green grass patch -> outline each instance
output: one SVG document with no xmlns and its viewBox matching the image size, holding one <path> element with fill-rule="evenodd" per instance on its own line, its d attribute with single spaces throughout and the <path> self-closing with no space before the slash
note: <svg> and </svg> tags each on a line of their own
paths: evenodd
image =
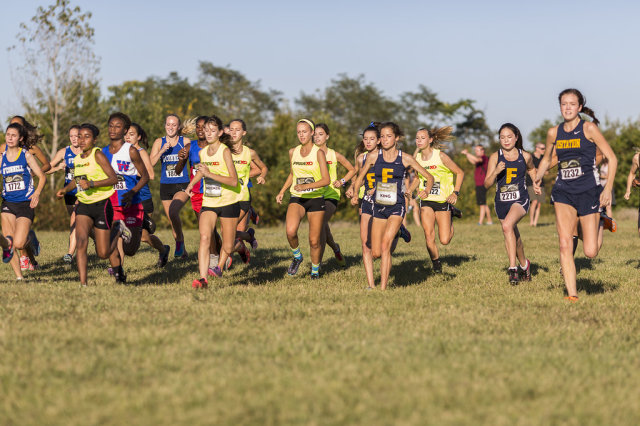
<svg viewBox="0 0 640 426">
<path fill-rule="evenodd" d="M 398 245 L 388 291 L 365 291 L 366 281 L 361 263 L 358 225 L 338 223 L 332 228 L 350 266 L 341 270 L 328 250 L 320 281 L 311 281 L 305 222 L 300 233 L 305 260 L 296 278 L 285 277 L 290 255 L 283 227 L 258 229 L 260 248 L 253 254 L 250 268 L 237 263 L 222 279 L 211 280 L 209 291 L 192 291 L 190 282 L 197 277 L 197 232 L 187 232 L 188 260 L 174 260 L 163 270 L 156 269 L 157 254 L 146 247 L 124 263 L 131 286 L 116 285 L 106 272 L 107 263 L 90 257 L 89 288 L 79 288 L 76 270 L 64 266 L 59 259 L 66 249 L 66 234 L 58 232 L 40 232 L 42 270 L 28 273 L 28 283 L 16 283 L 7 265 L 0 286 L 0 414 L 3 424 L 503 424 L 637 424 L 640 420 L 640 347 L 638 267 L 640 242 L 633 217 L 620 222 L 617 234 L 605 234 L 605 244 L 597 260 L 577 255 L 579 303 L 564 302 L 564 286 L 558 271 L 558 245 L 554 224 L 546 217 L 537 229 L 521 224 L 526 254 L 532 260 L 533 281 L 510 287 L 506 273 L 507 262 L 500 226 L 480 226 L 467 222 L 456 223 L 456 234 L 451 244 L 441 249 L 444 274 L 432 275 L 421 229 L 411 226 L 413 242 Z M 162 230 L 158 236 L 170 242 L 170 233 Z"/>
</svg>

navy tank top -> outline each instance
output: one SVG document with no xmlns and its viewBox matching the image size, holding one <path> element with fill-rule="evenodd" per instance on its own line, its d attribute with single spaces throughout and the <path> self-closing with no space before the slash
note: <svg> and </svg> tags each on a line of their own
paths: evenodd
<svg viewBox="0 0 640 426">
<path fill-rule="evenodd" d="M 529 198 L 526 184 L 527 166 L 523 155 L 522 150 L 518 150 L 518 156 L 515 161 L 510 161 L 505 158 L 501 148 L 498 153 L 498 163 L 502 161 L 505 163 L 505 169 L 499 173 L 496 179 L 496 190 L 495 203 L 508 203 L 525 200 Z"/>
<path fill-rule="evenodd" d="M 181 173 L 177 174 L 175 170 L 176 165 L 179 161 L 178 154 L 181 149 L 184 148 L 183 136 L 180 136 L 176 145 L 161 155 L 160 159 L 161 161 L 161 175 L 160 184 L 170 184 L 187 183 L 190 181 L 189 174 L 184 167 Z M 162 137 L 161 149 L 167 142 L 166 137 Z"/>
<path fill-rule="evenodd" d="M 65 167 L 64 171 L 65 175 L 64 182 L 65 186 L 74 179 L 74 161 L 76 154 L 74 154 L 70 146 L 66 147 L 64 157 Z M 70 194 L 75 195 L 77 191 L 76 187 L 67 193 Z"/>
<path fill-rule="evenodd" d="M 391 162 L 385 162 L 382 149 L 380 149 L 374 167 L 376 191 L 374 200 L 376 204 L 385 205 L 395 205 L 399 204 L 404 205 L 405 201 L 402 189 L 405 172 L 405 167 L 402 161 L 402 151 L 398 150 L 398 156 Z"/>
<path fill-rule="evenodd" d="M 596 145 L 587 139 L 584 133 L 584 121 L 581 119 L 577 126 L 571 132 L 565 132 L 563 124 L 558 125 L 556 139 L 554 143 L 556 152 L 558 159 L 558 173 L 555 188 L 570 193 L 580 193 L 591 189 L 599 185 L 599 177 L 596 165 Z"/>
</svg>

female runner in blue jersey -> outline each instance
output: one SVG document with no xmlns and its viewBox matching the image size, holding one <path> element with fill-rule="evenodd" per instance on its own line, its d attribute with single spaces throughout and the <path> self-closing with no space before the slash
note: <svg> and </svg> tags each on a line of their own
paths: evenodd
<svg viewBox="0 0 640 426">
<path fill-rule="evenodd" d="M 179 161 L 179 152 L 190 145 L 190 139 L 182 136 L 182 122 L 176 114 L 168 114 L 165 118 L 165 136 L 154 141 L 150 156 L 152 165 L 156 165 L 161 160 L 160 196 L 164 211 L 171 224 L 176 246 L 174 254 L 175 258 L 185 258 L 187 254 L 184 244 L 184 236 L 182 230 L 182 225 L 179 215 L 182 208 L 189 198 L 185 190 L 190 181 L 189 174 L 183 170 L 177 171 L 176 167 Z"/>
<path fill-rule="evenodd" d="M 536 171 L 530 153 L 523 151 L 522 136 L 518 128 L 510 123 L 505 123 L 500 127 L 499 134 L 501 149 L 490 156 L 484 184 L 487 189 L 496 182 L 495 212 L 502 225 L 506 249 L 509 260 L 509 280 L 512 285 L 516 285 L 520 281 L 530 281 L 531 277 L 530 268 L 530 261 L 525 257 L 524 248 L 517 224 L 528 212 L 530 205 L 530 201 L 526 185 L 526 172 L 530 175 L 533 181 L 533 188 L 536 195 L 541 193 L 540 186 L 535 180 Z M 515 265 L 517 259 L 520 265 Z"/>
<path fill-rule="evenodd" d="M 40 195 L 45 183 L 44 175 L 34 156 L 28 152 L 30 147 L 28 142 L 26 129 L 17 122 L 9 125 L 5 133 L 6 145 L 2 155 L 0 164 L 3 181 L 1 216 L 2 234 L 13 240 L 13 246 L 20 250 L 24 250 L 25 258 L 20 260 L 21 266 L 26 266 L 29 261 L 31 265 L 37 265 L 32 247 L 30 228 L 35 215 L 34 210 L 38 204 Z M 38 184 L 35 188 L 33 177 L 38 177 Z M 17 271 L 17 278 L 21 276 Z M 27 269 L 21 267 L 17 269 Z"/>
<path fill-rule="evenodd" d="M 70 127 L 68 132 L 70 145 L 57 151 L 51 161 L 52 168 L 45 174 L 51 174 L 64 169 L 64 184 L 66 186 L 70 182 L 74 180 L 74 157 L 83 151 L 78 144 L 78 135 L 80 126 L 76 124 Z M 74 187 L 70 192 L 65 194 L 64 199 L 66 208 L 70 218 L 70 228 L 68 253 L 63 256 L 63 262 L 71 264 L 76 249 L 75 222 L 76 189 Z"/>
<path fill-rule="evenodd" d="M 546 144 L 546 149 L 537 171 L 537 182 L 541 180 L 551 163 L 552 154 L 556 153 L 558 160 L 558 174 L 551 195 L 556 215 L 556 223 L 559 240 L 561 268 L 567 292 L 566 299 L 573 302 L 578 300 L 576 280 L 576 272 L 573 254 L 573 235 L 578 223 L 581 227 L 584 255 L 589 258 L 597 256 L 599 250 L 598 237 L 600 218 L 599 209 L 611 204 L 611 194 L 617 167 L 617 159 L 610 146 L 598 128 L 599 123 L 592 109 L 586 107 L 583 95 L 576 89 L 566 89 L 559 94 L 558 98 L 561 112 L 564 122 L 548 130 Z M 598 148 L 609 161 L 609 179 L 603 189 L 599 184 L 599 176 L 596 164 L 596 152 Z M 593 122 L 586 121 L 581 118 L 581 113 L 591 116 Z"/>
<path fill-rule="evenodd" d="M 393 241 L 398 233 L 406 211 L 405 195 L 403 189 L 403 181 L 406 169 L 411 167 L 426 179 L 425 192 L 429 192 L 434 182 L 433 176 L 426 170 L 410 155 L 404 155 L 397 147 L 397 143 L 404 135 L 398 125 L 392 122 L 388 122 L 380 124 L 380 151 L 369 153 L 353 187 L 358 189 L 362 184 L 368 171 L 373 168 L 375 175 L 375 189 L 372 193 L 374 202 L 371 232 L 371 248 L 373 258 L 381 258 L 380 275 L 381 290 L 385 290 L 387 286 L 391 267 L 391 249 Z M 354 206 L 359 202 L 354 196 L 351 201 Z"/>
</svg>

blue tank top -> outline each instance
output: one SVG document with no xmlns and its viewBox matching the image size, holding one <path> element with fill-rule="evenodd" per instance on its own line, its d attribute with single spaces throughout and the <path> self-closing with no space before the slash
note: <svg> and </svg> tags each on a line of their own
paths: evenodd
<svg viewBox="0 0 640 426">
<path fill-rule="evenodd" d="M 522 150 L 518 150 L 518 156 L 515 161 L 510 161 L 505 158 L 501 148 L 498 152 L 498 162 L 505 162 L 505 169 L 499 173 L 496 179 L 496 190 L 495 203 L 508 203 L 529 199 L 526 183 L 527 166 L 523 155 Z"/>
<path fill-rule="evenodd" d="M 152 197 L 148 183 L 147 182 L 140 190 L 138 194 L 141 202 L 152 198 Z M 144 148 L 139 148 L 138 151 L 139 152 L 144 150 Z M 138 183 L 140 178 L 138 175 L 136 184 L 137 186 L 137 181 Z"/>
<path fill-rule="evenodd" d="M 65 177 L 64 182 L 65 186 L 74 179 L 74 159 L 76 155 L 72 152 L 71 146 L 67 146 L 65 150 L 64 158 L 65 166 L 64 173 L 65 171 Z M 75 195 L 77 191 L 76 187 L 67 193 L 70 194 Z"/>
<path fill-rule="evenodd" d="M 125 142 L 117 153 L 111 154 L 109 150 L 109 145 L 105 146 L 102 150 L 116 174 L 118 181 L 114 186 L 115 192 L 111 199 L 114 206 L 122 206 L 122 196 L 131 190 L 138 182 L 137 170 L 130 156 L 130 152 L 131 144 Z M 136 193 L 131 201 L 131 204 L 138 204 L 141 202 L 140 197 L 140 193 Z"/>
<path fill-rule="evenodd" d="M 577 126 L 571 132 L 565 132 L 563 124 L 558 125 L 556 139 L 554 143 L 556 152 L 558 159 L 558 173 L 555 188 L 570 193 L 580 193 L 591 189 L 599 185 L 599 176 L 596 165 L 596 145 L 587 139 L 584 133 L 584 121 L 581 119 Z"/>
<path fill-rule="evenodd" d="M 3 188 L 2 195 L 4 200 L 10 202 L 22 202 L 29 201 L 29 197 L 33 194 L 34 190 L 32 175 L 25 156 L 26 151 L 20 147 L 18 158 L 14 161 L 9 161 L 7 150 L 2 154 L 1 169 L 3 180 Z"/>
<path fill-rule="evenodd" d="M 189 156 L 189 160 L 191 167 L 191 172 L 190 179 L 194 177 L 197 171 L 196 169 L 200 162 L 200 153 L 201 149 L 197 141 L 193 141 L 190 143 Z M 202 179 L 201 182 L 196 183 L 193 187 L 192 190 L 193 193 L 201 193 Z"/>
<path fill-rule="evenodd" d="M 188 183 L 190 180 L 188 172 L 183 168 L 182 172 L 178 175 L 175 171 L 175 167 L 179 160 L 178 155 L 179 152 L 184 146 L 183 136 L 180 136 L 176 145 L 161 155 L 160 159 L 161 161 L 161 175 L 160 184 L 169 184 Z M 161 149 L 167 142 L 165 136 L 162 139 Z"/>
<path fill-rule="evenodd" d="M 380 148 L 374 167 L 375 179 L 375 203 L 382 205 L 404 205 L 405 202 L 403 190 L 403 180 L 405 173 L 405 167 L 402 161 L 402 151 L 399 150 L 397 156 L 393 162 L 386 162 L 383 156 L 383 152 Z"/>
</svg>

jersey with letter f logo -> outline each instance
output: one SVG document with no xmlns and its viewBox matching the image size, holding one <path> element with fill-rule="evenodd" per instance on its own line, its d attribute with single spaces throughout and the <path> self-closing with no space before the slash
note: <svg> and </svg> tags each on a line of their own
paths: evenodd
<svg viewBox="0 0 640 426">
<path fill-rule="evenodd" d="M 506 168 L 506 184 L 510 184 L 512 180 L 513 179 L 517 177 L 517 168 Z"/>
</svg>

